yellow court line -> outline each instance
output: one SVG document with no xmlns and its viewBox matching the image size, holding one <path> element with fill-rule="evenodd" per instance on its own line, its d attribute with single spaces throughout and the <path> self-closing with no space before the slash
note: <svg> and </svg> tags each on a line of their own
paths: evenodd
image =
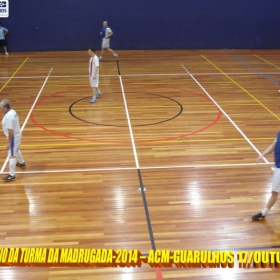
<svg viewBox="0 0 280 280">
<path fill-rule="evenodd" d="M 75 143 L 57 143 L 37 144 L 22 144 L 21 147 L 29 148 L 34 147 L 50 147 L 69 146 L 80 146 L 101 145 L 124 145 L 124 143 L 118 142 L 84 142 L 78 141 Z M 163 143 L 182 142 L 216 142 L 237 141 L 246 141 L 246 139 L 242 138 L 235 138 L 231 139 L 185 139 L 165 140 L 153 142 L 147 142 L 137 143 L 137 140 L 136 143 L 137 145 L 146 144 L 150 144 L 155 145 L 159 143 Z M 252 141 L 275 140 L 275 137 L 271 138 L 251 138 L 250 140 Z M 6 146 L 5 145 L 1 146 L 0 147 L 1 148 L 5 148 Z M 127 139 L 127 144 L 129 144 L 128 140 Z"/>
<path fill-rule="evenodd" d="M 169 142 L 218 142 L 235 141 L 248 141 L 244 138 L 235 138 L 231 139 L 184 139 L 166 140 L 160 140 L 155 143 L 160 143 L 164 142 L 168 143 Z M 253 141 L 268 140 L 275 140 L 275 136 L 274 138 L 252 138 L 249 140 Z M 146 143 L 143 144 L 153 144 L 155 142 L 146 142 Z M 142 144 L 144 143 L 137 143 L 137 139 L 136 141 L 136 144 Z"/>
<path fill-rule="evenodd" d="M 37 88 L 39 87 L 40 89 L 41 85 L 31 85 L 29 86 L 8 86 L 5 88 Z M 59 87 L 63 88 L 64 89 L 65 89 L 65 85 L 55 85 L 55 89 L 57 89 Z M 74 84 L 76 85 L 67 84 L 67 86 L 81 86 L 81 84 Z"/>
<path fill-rule="evenodd" d="M 65 107 L 49 108 L 43 108 L 37 107 L 39 108 L 36 108 L 32 111 L 68 111 L 69 109 L 69 107 Z M 127 106 L 130 108 L 134 108 L 138 109 L 145 108 L 177 108 L 180 106 L 175 106 L 175 105 L 173 106 Z M 103 106 L 105 107 L 100 107 L 96 108 L 96 110 L 109 109 L 124 109 L 124 106 Z M 74 108 L 75 111 L 83 111 L 85 110 L 85 106 L 78 108 Z M 28 111 L 31 109 L 18 109 L 17 112 L 23 112 Z M 193 105 L 196 106 L 214 106 L 212 105 Z M 190 107 L 190 105 L 186 106 L 189 107 Z"/>
<path fill-rule="evenodd" d="M 180 107 L 177 105 L 172 106 L 128 106 L 128 108 L 134 108 L 138 109 L 145 108 L 176 108 Z M 43 108 L 37 107 L 39 108 L 35 108 L 34 111 L 51 111 L 64 110 L 68 110 L 69 108 L 69 107 L 51 108 Z M 105 106 L 103 107 L 99 107 L 95 108 L 96 110 L 101 109 L 123 109 L 126 107 L 122 106 Z M 73 108 L 76 112 L 76 110 L 79 110 L 84 111 L 85 110 L 85 106 L 76 107 L 76 106 Z M 208 105 L 195 105 L 198 106 L 210 106 Z M 26 109 L 21 110 L 23 111 L 26 111 Z M 16 110 L 19 111 L 21 111 L 20 110 Z M 212 104 L 211 106 L 213 106 Z"/>
<path fill-rule="evenodd" d="M 69 110 L 69 106 L 67 107 L 51 107 L 49 108 L 45 107 L 39 108 L 41 107 L 37 107 L 32 111 L 64 111 Z M 131 109 L 135 108 L 137 109 L 146 108 L 177 108 L 179 107 L 175 105 L 173 106 L 169 105 L 171 106 L 129 106 L 127 107 Z M 231 107 L 236 106 L 260 106 L 260 104 L 246 104 L 235 103 L 237 104 L 231 103 L 233 104 L 219 104 L 224 107 L 229 106 Z M 213 104 L 195 104 L 191 105 L 185 105 L 183 106 L 184 108 L 189 107 L 211 107 L 216 106 Z M 123 106 L 102 106 L 97 108 L 98 109 L 122 109 L 125 107 Z M 76 107 L 75 105 L 75 111 L 79 111 L 79 110 L 83 111 L 85 110 L 85 106 L 81 106 L 77 105 Z M 30 109 L 17 109 L 18 112 L 24 112 L 28 111 L 28 113 Z"/>
<path fill-rule="evenodd" d="M 262 60 L 270 65 L 274 66 L 275 68 L 280 69 L 280 67 L 279 67 L 276 65 L 264 59 L 257 55 L 253 55 L 256 56 L 258 58 Z"/>
<path fill-rule="evenodd" d="M 223 74 L 229 79 L 236 85 L 250 96 L 264 108 L 276 118 L 279 120 L 280 120 L 280 117 L 279 117 L 275 114 L 269 109 L 260 101 L 255 97 L 248 91 L 234 80 L 224 72 L 212 62 L 204 56 L 202 54 L 201 56 L 207 61 L 221 73 Z"/>
<path fill-rule="evenodd" d="M 163 87 L 167 85 L 165 84 L 166 83 L 161 84 L 157 82 L 143 82 L 139 83 L 127 83 L 127 86 L 132 85 L 144 85 L 142 86 L 149 85 L 158 85 L 159 87 L 163 86 Z M 168 86 L 166 88 L 168 89 L 168 87 L 169 86 L 174 86 L 181 85 L 185 86 L 187 84 L 184 82 L 179 82 L 175 81 L 177 82 L 167 84 Z M 99 83 L 100 86 L 108 86 L 117 87 L 120 86 L 115 83 Z M 28 86 L 7 86 L 10 88 L 28 88 L 39 87 L 37 86 L 32 85 Z M 80 83 L 77 83 L 73 84 L 67 84 L 67 86 L 73 86 L 77 87 L 81 86 L 85 88 L 83 89 L 87 89 L 87 85 L 86 87 L 83 83 L 82 86 Z M 65 88 L 65 85 L 61 85 L 59 84 L 54 86 L 56 86 L 56 88 Z M 89 86 L 88 86 L 89 89 L 91 87 Z"/>
<path fill-rule="evenodd" d="M 222 106 L 260 106 L 260 104 L 249 104 L 243 103 L 245 104 L 237 103 L 233 103 L 231 104 L 219 104 Z"/>
<path fill-rule="evenodd" d="M 0 93 L 10 81 L 17 73 L 26 62 L 29 58 L 28 56 L 24 61 L 13 74 L 8 80 L 2 87 L 0 90 Z"/>
</svg>

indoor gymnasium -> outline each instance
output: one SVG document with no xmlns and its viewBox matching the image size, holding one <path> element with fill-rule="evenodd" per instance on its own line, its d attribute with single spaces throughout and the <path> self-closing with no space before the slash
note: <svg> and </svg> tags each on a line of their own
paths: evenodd
<svg viewBox="0 0 280 280">
<path fill-rule="evenodd" d="M 0 280 L 122 280 L 247 279 L 280 279 L 280 205 L 277 200 L 280 189 L 280 80 L 279 21 L 280 5 L 276 0 L 240 1 L 203 0 L 145 1 L 82 0 L 38 1 L 0 0 L 0 112 L 3 130 L 0 135 L 0 165 L 1 171 L 0 194 Z"/>
</svg>

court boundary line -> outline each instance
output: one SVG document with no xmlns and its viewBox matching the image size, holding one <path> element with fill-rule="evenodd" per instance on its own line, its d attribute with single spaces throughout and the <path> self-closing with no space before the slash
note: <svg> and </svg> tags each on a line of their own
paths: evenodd
<svg viewBox="0 0 280 280">
<path fill-rule="evenodd" d="M 6 83 L 1 87 L 0 92 L 1 93 L 2 91 L 6 86 L 14 77 L 22 67 L 27 61 L 29 58 L 28 56 L 23 62 L 16 70 L 12 75 L 13 76 L 8 77 L 4 77 L 4 79 L 8 79 L 8 81 L 6 81 Z M 3 77 L 0 78 L 3 79 Z"/>
<path fill-rule="evenodd" d="M 249 76 L 260 76 L 258 75 L 260 74 L 247 72 L 245 73 L 240 72 L 240 73 L 235 72 L 229 73 L 224 72 L 224 74 L 222 73 L 215 73 L 211 72 L 207 73 L 208 72 L 196 73 L 194 71 L 193 75 L 198 76 L 205 76 L 203 75 L 212 76 L 222 76 L 227 75 L 244 76 L 248 75 Z M 176 73 L 141 73 L 139 74 L 122 74 L 122 76 L 129 77 L 135 77 L 140 76 L 138 77 L 145 76 L 186 76 L 186 74 Z M 60 75 L 56 75 L 54 76 L 50 76 L 50 78 L 88 78 L 88 76 L 86 75 L 65 75 L 58 76 Z M 45 76 L 20 76 L 16 77 L 12 77 L 15 79 L 36 79 L 45 78 Z M 263 74 L 272 75 L 280 75 L 280 72 L 263 72 Z M 100 77 L 118 77 L 118 75 L 116 74 L 113 74 L 109 75 L 100 75 Z M 1 76 L 0 79 L 7 79 L 10 77 L 5 77 Z"/>
<path fill-rule="evenodd" d="M 121 87 L 125 108 L 127 118 L 129 129 L 133 151 L 135 163 L 136 163 L 136 167 L 140 188 L 146 219 L 149 235 L 152 249 L 156 251 L 156 248 L 153 230 L 147 201 L 145 193 L 146 189 L 144 186 L 141 171 L 137 154 L 136 146 L 132 129 L 129 113 L 126 100 L 123 84 L 119 65 L 118 60 L 116 60 L 117 67 L 118 69 L 119 79 Z M 161 272 L 160 270 L 156 270 L 156 273 L 157 279 L 162 279 Z"/>
<path fill-rule="evenodd" d="M 218 71 L 221 73 L 223 73 L 225 77 L 226 77 L 234 84 L 249 96 L 263 107 L 264 109 L 278 120 L 280 120 L 280 117 L 279 117 L 272 111 L 266 106 L 258 99 L 252 94 L 247 90 L 240 84 L 237 82 L 227 74 L 220 68 L 214 64 L 211 60 L 209 60 L 206 56 L 202 55 L 202 57 Z M 258 75 L 259 77 L 259 74 Z"/>
<path fill-rule="evenodd" d="M 256 68 L 252 66 L 248 63 L 243 60 L 236 55 L 231 55 L 235 60 L 242 64 L 246 67 L 249 68 L 260 75 L 261 76 L 269 81 L 275 85 L 279 87 L 279 81 L 276 81 L 272 78 L 266 74 L 261 71 L 260 71 Z"/>
<path fill-rule="evenodd" d="M 254 56 L 260 59 L 265 62 L 267 63 L 265 64 L 268 64 L 278 69 L 280 69 L 280 67 L 279 67 L 275 64 L 271 63 L 270 61 L 266 60 L 260 56 L 254 54 Z"/>
<path fill-rule="evenodd" d="M 46 84 L 53 69 L 54 68 L 51 68 L 47 76 L 46 77 L 44 82 L 39 92 L 38 93 L 36 98 L 32 105 L 28 114 L 21 128 L 21 132 L 23 131 L 28 120 L 32 112 L 32 111 L 36 104 L 45 86 L 45 84 Z M 8 155 L 1 169 L 0 173 L 3 174 L 3 170 L 4 171 L 7 164 L 9 160 L 9 156 Z"/>
<path fill-rule="evenodd" d="M 118 60 L 116 60 L 118 70 L 118 74 L 120 85 L 121 88 L 124 105 L 124 107 L 126 114 L 130 136 L 132 148 L 133 150 L 134 158 L 137 169 L 139 169 L 139 164 L 135 142 L 132 128 L 131 124 L 130 117 L 127 104 L 125 93 L 120 70 Z"/>
<path fill-rule="evenodd" d="M 224 115 L 236 129 L 246 140 L 251 147 L 256 151 L 259 156 L 263 155 L 262 154 L 256 147 L 249 139 L 245 134 L 236 124 L 229 116 L 214 99 L 204 88 L 196 79 L 187 69 L 184 65 L 182 65 L 183 69 L 188 73 L 189 73 L 190 76 L 203 91 L 214 103 L 223 113 Z M 267 164 L 268 162 L 268 161 L 264 156 L 263 159 Z"/>
<path fill-rule="evenodd" d="M 228 168 L 245 166 L 252 167 L 267 165 L 267 166 L 276 164 L 273 162 L 269 162 L 265 163 L 248 163 L 218 164 L 186 165 L 179 166 L 173 165 L 175 166 L 153 166 L 141 167 L 138 169 L 143 170 L 150 170 L 171 169 L 185 169 L 206 168 Z M 113 168 L 95 168 L 73 169 L 68 169 L 50 170 L 18 171 L 15 173 L 20 174 L 33 174 L 54 173 L 60 173 L 93 172 L 117 171 L 138 170 L 136 167 L 123 167 L 117 168 L 111 167 Z M 0 174 L 4 174 L 1 170 Z"/>
<path fill-rule="evenodd" d="M 142 73 L 140 74 L 124 74 L 121 76 L 182 76 L 185 74 L 175 73 L 158 73 L 160 74 L 154 73 Z M 197 73 L 193 73 L 193 75 L 203 75 L 216 76 L 220 76 L 221 74 L 222 73 L 206 72 L 199 72 Z M 257 75 L 256 73 L 248 72 L 233 72 L 231 73 L 226 73 L 229 75 L 238 75 L 236 76 L 243 75 L 241 76 L 248 75 Z M 280 74 L 280 72 L 265 72 L 265 74 Z"/>
</svg>

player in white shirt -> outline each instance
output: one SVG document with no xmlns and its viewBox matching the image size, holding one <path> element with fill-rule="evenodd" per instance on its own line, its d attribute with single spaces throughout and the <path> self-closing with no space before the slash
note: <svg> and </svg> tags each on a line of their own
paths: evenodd
<svg viewBox="0 0 280 280">
<path fill-rule="evenodd" d="M 113 32 L 109 26 L 108 28 L 108 22 L 106 21 L 104 21 L 103 24 L 102 32 L 100 32 L 100 35 L 102 35 L 102 41 L 101 54 L 99 58 L 99 60 L 102 60 L 102 57 L 105 49 L 106 49 L 112 53 L 113 53 L 114 57 L 117 61 L 118 57 L 118 56 L 110 47 L 110 38 L 113 34 Z"/>
<path fill-rule="evenodd" d="M 7 145 L 9 160 L 9 172 L 8 176 L 4 177 L 3 180 L 7 182 L 12 181 L 16 179 L 15 174 L 15 170 L 16 166 L 25 167 L 25 164 L 21 153 L 19 149 L 21 143 L 22 135 L 20 127 L 19 120 L 17 113 L 11 107 L 11 102 L 7 99 L 3 99 L 0 104 L 0 108 L 4 116 L 2 120 L 2 125 L 3 131 L 7 139 Z M 20 161 L 16 164 L 16 158 Z"/>
<path fill-rule="evenodd" d="M 102 94 L 99 89 L 98 87 L 99 83 L 99 60 L 97 56 L 95 54 L 95 47 L 94 49 L 93 47 L 88 49 L 88 53 L 91 57 L 89 61 L 89 75 L 90 85 L 92 88 L 93 92 L 93 96 L 91 101 L 89 102 L 91 103 L 95 103 L 97 100 Z"/>
</svg>

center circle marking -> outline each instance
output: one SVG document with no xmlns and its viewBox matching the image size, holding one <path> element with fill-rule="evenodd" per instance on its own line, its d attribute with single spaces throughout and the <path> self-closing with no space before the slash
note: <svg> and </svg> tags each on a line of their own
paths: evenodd
<svg viewBox="0 0 280 280">
<path fill-rule="evenodd" d="M 144 124 L 134 125 L 130 125 L 133 127 L 147 126 L 160 124 L 166 122 L 170 121 L 178 117 L 182 114 L 183 110 L 183 106 L 177 101 L 169 97 L 163 96 L 158 94 L 148 93 L 142 93 L 144 94 L 151 95 L 170 100 L 175 103 L 178 107 L 179 110 L 177 114 L 172 117 L 166 119 L 158 122 Z M 72 103 L 69 108 L 69 113 L 75 118 L 83 122 L 92 124 L 97 125 L 104 126 L 123 127 L 128 127 L 128 125 L 120 125 L 108 124 L 93 122 L 85 120 L 79 117 L 75 114 L 74 114 L 72 108 L 73 110 L 74 105 L 78 103 L 83 100 L 88 99 L 88 97 L 84 97 Z"/>
</svg>

